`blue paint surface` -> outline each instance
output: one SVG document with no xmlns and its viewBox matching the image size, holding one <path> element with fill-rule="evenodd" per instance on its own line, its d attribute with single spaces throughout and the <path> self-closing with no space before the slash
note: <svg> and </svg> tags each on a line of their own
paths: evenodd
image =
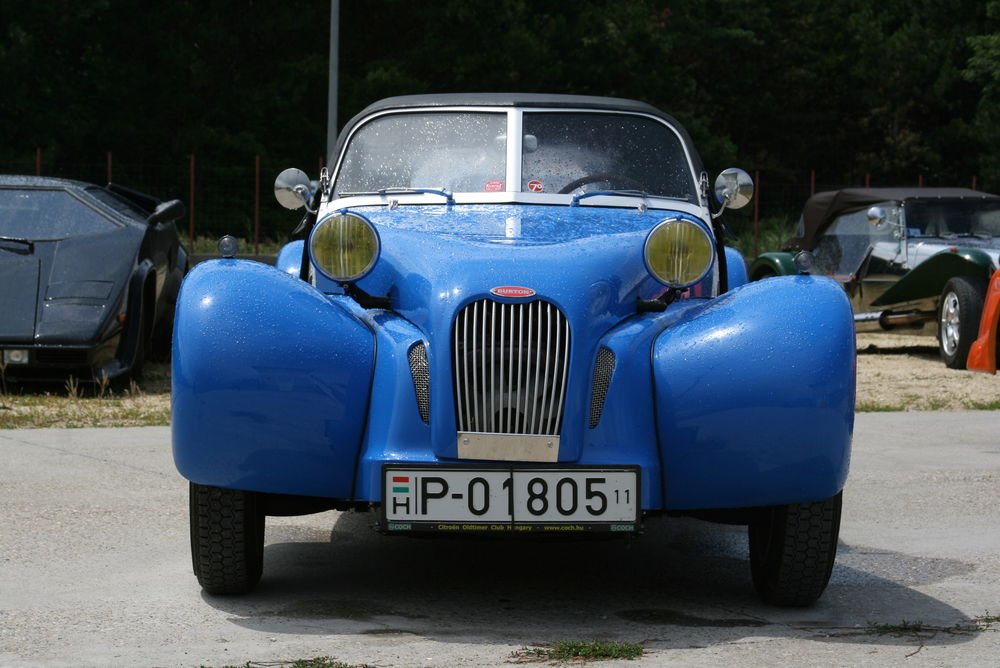
<svg viewBox="0 0 1000 668">
<path fill-rule="evenodd" d="M 563 311 L 572 333 L 559 463 L 640 466 L 643 510 L 731 508 L 811 501 L 831 496 L 843 486 L 849 461 L 854 399 L 854 335 L 849 304 L 837 285 L 823 279 L 791 277 L 746 285 L 745 265 L 737 252 L 727 251 L 731 291 L 714 297 L 710 280 L 660 313 L 638 313 L 636 304 L 664 291 L 644 266 L 642 251 L 648 231 L 665 218 L 684 214 L 652 210 L 510 204 L 357 208 L 377 227 L 383 250 L 374 270 L 357 284 L 370 295 L 388 298 L 391 309 L 363 309 L 336 284 L 319 277 L 315 287 L 296 279 L 301 241 L 282 250 L 277 269 L 246 261 L 226 260 L 204 263 L 192 271 L 180 295 L 175 326 L 173 443 L 178 468 L 184 476 L 202 484 L 366 502 L 381 502 L 380 470 L 384 462 L 457 463 L 451 338 L 456 314 L 500 285 L 526 287 Z M 430 424 L 420 418 L 407 353 L 418 342 L 425 346 L 429 371 Z M 599 422 L 591 427 L 594 366 L 601 347 L 614 353 L 615 365 Z"/>
</svg>

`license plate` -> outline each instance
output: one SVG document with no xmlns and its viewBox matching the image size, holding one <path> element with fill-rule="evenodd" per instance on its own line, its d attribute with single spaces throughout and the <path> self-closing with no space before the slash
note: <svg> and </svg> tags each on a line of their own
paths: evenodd
<svg viewBox="0 0 1000 668">
<path fill-rule="evenodd" d="M 639 468 L 589 468 L 559 469 L 540 467 L 511 467 L 482 469 L 429 467 L 400 467 L 388 465 L 383 468 L 383 527 L 389 531 L 498 532 L 515 531 L 589 531 L 596 530 L 632 532 L 637 530 L 639 511 Z"/>
</svg>

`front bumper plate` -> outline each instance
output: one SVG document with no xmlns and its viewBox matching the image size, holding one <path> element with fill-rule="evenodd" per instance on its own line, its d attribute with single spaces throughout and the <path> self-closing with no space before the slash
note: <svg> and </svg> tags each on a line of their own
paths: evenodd
<svg viewBox="0 0 1000 668">
<path fill-rule="evenodd" d="M 390 532 L 425 531 L 452 532 L 565 532 L 606 531 L 633 532 L 637 530 L 639 517 L 640 479 L 638 467 L 584 467 L 562 468 L 534 466 L 474 467 L 411 466 L 387 464 L 383 466 L 382 479 L 383 483 L 382 528 Z"/>
</svg>

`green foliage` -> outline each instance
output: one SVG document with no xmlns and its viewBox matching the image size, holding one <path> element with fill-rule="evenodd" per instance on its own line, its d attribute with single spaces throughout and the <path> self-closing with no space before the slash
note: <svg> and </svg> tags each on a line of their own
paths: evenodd
<svg viewBox="0 0 1000 668">
<path fill-rule="evenodd" d="M 727 240 L 727 244 L 737 249 L 748 262 L 752 262 L 758 255 L 763 253 L 784 250 L 786 241 L 791 237 L 794 231 L 795 222 L 788 218 L 782 217 L 762 218 L 756 227 L 751 220 L 741 221 L 732 231 L 735 237 Z"/>
<path fill-rule="evenodd" d="M 497 0 L 489 3 L 464 0 L 340 0 L 338 117 L 341 124 L 377 98 L 410 93 L 474 91 L 517 91 L 609 95 L 642 99 L 678 117 L 692 134 L 711 174 L 734 164 L 765 173 L 768 184 L 788 184 L 785 196 L 763 195 L 763 216 L 795 216 L 807 194 L 810 169 L 831 186 L 858 184 L 870 173 L 877 185 L 911 184 L 921 175 L 928 185 L 965 185 L 977 173 L 983 188 L 1000 188 L 1000 0 L 890 0 L 875 4 L 857 0 L 790 0 L 779 5 L 741 0 Z M 289 232 L 297 220 L 274 205 L 267 186 L 282 167 L 298 166 L 315 176 L 326 147 L 330 3 L 299 0 L 277 3 L 239 1 L 142 3 L 132 0 L 97 0 L 83 4 L 60 0 L 30 5 L 0 0 L 0 81 L 0 171 L 33 171 L 36 146 L 42 149 L 44 173 L 102 181 L 106 153 L 115 154 L 115 180 L 168 197 L 188 198 L 188 155 L 197 155 L 199 231 L 250 236 L 254 155 L 262 156 L 262 228 L 270 237 Z"/>
</svg>

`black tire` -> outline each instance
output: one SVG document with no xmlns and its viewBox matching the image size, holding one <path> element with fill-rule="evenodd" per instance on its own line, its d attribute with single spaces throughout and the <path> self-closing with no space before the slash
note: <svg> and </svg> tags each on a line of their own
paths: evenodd
<svg viewBox="0 0 1000 668">
<path fill-rule="evenodd" d="M 204 591 L 210 594 L 243 594 L 253 590 L 262 576 L 265 515 L 261 510 L 257 495 L 253 493 L 207 486 L 190 483 L 190 521 L 193 570 Z"/>
<path fill-rule="evenodd" d="M 947 282 L 941 294 L 938 306 L 938 333 L 939 353 L 946 366 L 953 369 L 965 369 L 970 348 L 977 336 L 983 309 L 986 285 L 983 281 L 966 277 L 954 277 Z"/>
<path fill-rule="evenodd" d="M 821 596 L 829 581 L 836 555 L 842 507 L 842 492 L 833 497 L 819 502 L 771 507 L 765 511 L 749 525 L 749 545 L 752 578 L 757 593 L 766 602 L 778 606 L 801 607 L 811 605 Z"/>
</svg>

